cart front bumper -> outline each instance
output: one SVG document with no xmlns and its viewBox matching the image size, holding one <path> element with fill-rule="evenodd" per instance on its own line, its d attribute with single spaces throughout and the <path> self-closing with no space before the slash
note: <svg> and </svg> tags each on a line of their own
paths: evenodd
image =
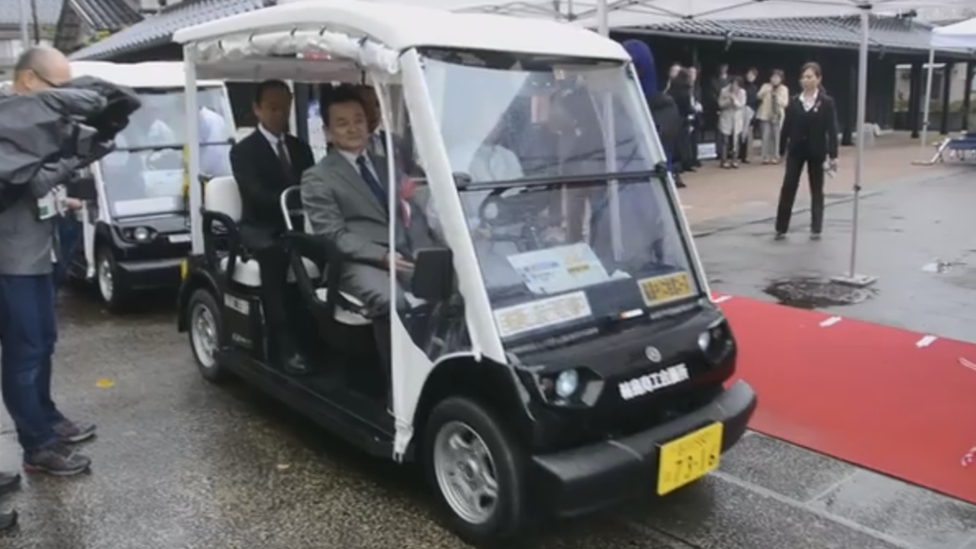
<svg viewBox="0 0 976 549">
<path fill-rule="evenodd" d="M 713 422 L 722 422 L 723 427 L 722 453 L 733 446 L 743 435 L 757 404 L 756 393 L 746 382 L 738 381 L 705 406 L 677 419 L 631 436 L 555 453 L 533 456 L 531 477 L 533 484 L 533 492 L 543 499 L 540 503 L 558 517 L 570 517 L 591 512 L 625 501 L 642 497 L 655 492 L 659 467 L 659 450 L 661 445 Z"/>
<path fill-rule="evenodd" d="M 166 259 L 142 260 L 124 260 L 117 263 L 120 278 L 125 286 L 134 290 L 147 290 L 161 288 L 177 288 L 181 283 L 180 269 L 183 258 L 168 258 Z"/>
</svg>

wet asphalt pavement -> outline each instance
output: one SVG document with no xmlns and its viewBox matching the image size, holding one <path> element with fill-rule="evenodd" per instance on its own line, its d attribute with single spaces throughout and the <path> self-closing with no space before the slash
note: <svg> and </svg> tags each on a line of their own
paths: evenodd
<svg viewBox="0 0 976 549">
<path fill-rule="evenodd" d="M 65 292 L 61 304 L 61 332 L 55 369 L 55 398 L 66 413 L 98 422 L 99 438 L 84 447 L 94 460 L 92 474 L 70 479 L 28 476 L 23 490 L 0 504 L 17 506 L 23 518 L 18 530 L 0 537 L 3 549 L 152 549 L 457 548 L 465 546 L 436 524 L 416 470 L 369 458 L 244 385 L 218 388 L 203 381 L 195 370 L 185 336 L 175 333 L 174 310 L 163 300 L 143 313 L 114 318 L 85 296 Z M 591 518 L 554 526 L 532 546 L 540 548 L 721 549 L 976 549 L 976 508 L 757 434 L 750 434 L 724 459 L 720 472 L 663 500 L 636 504 Z M 976 297 L 976 242 L 969 210 L 976 201 L 976 189 L 969 174 L 928 183 L 906 183 L 864 201 L 864 270 L 881 276 L 878 296 L 843 309 L 845 314 L 976 341 Z M 813 244 L 800 234 L 783 243 L 770 242 L 769 225 L 748 225 L 699 239 L 699 247 L 717 291 L 761 297 L 770 279 L 843 271 L 847 205 L 830 207 L 825 241 Z M 8 418 L 1 417 L 0 466 L 7 471 L 20 465 Z M 936 258 L 963 263 L 942 275 L 921 270 Z M 805 213 L 798 215 L 796 227 L 806 225 Z"/>
</svg>

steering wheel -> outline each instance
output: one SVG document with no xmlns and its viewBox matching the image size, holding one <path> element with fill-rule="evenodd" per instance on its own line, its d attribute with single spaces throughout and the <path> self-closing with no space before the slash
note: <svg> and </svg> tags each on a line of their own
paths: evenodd
<svg viewBox="0 0 976 549">
<path fill-rule="evenodd" d="M 495 189 L 482 201 L 478 211 L 479 223 L 491 233 L 490 240 L 497 242 L 513 242 L 521 251 L 529 251 L 544 247 L 543 231 L 546 227 L 540 227 L 537 221 L 548 206 L 550 197 L 547 191 L 551 190 L 547 187 L 540 190 L 522 188 L 518 189 L 504 188 Z M 505 191 L 518 191 L 505 197 Z"/>
</svg>

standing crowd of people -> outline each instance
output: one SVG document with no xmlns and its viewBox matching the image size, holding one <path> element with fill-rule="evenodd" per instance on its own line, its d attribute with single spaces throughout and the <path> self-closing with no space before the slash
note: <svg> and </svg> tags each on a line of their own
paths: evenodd
<svg viewBox="0 0 976 549">
<path fill-rule="evenodd" d="M 761 160 L 763 164 L 780 163 L 779 141 L 789 97 L 789 90 L 783 79 L 783 71 L 777 69 L 770 72 L 767 82 L 759 83 L 759 69 L 749 68 L 743 76 L 729 74 L 728 64 L 722 64 L 715 76 L 703 85 L 700 81 L 698 67 L 675 64 L 670 67 L 668 83 L 663 91 L 674 100 L 681 116 L 682 128 L 680 139 L 671 151 L 673 168 L 676 173 L 693 171 L 702 165 L 698 157 L 698 146 L 701 142 L 706 125 L 716 129 L 715 149 L 721 168 L 730 169 L 738 168 L 740 163 L 750 163 L 753 156 L 755 139 L 758 130 L 761 140 Z"/>
<path fill-rule="evenodd" d="M 698 151 L 705 125 L 716 128 L 716 154 L 722 169 L 737 169 L 740 163 L 751 163 L 757 131 L 760 139 L 759 153 L 762 164 L 779 164 L 785 157 L 786 167 L 779 199 L 775 229 L 777 240 L 785 239 L 803 168 L 807 169 L 811 199 L 811 238 L 819 240 L 823 227 L 824 191 L 825 175 L 836 173 L 838 152 L 838 127 L 835 104 L 822 85 L 822 70 L 818 63 L 807 63 L 801 69 L 800 92 L 792 97 L 781 69 L 772 69 L 766 82 L 759 83 L 760 70 L 750 67 L 743 76 L 730 74 L 728 64 L 721 64 L 715 76 L 701 86 L 698 67 L 675 63 L 670 67 L 666 84 L 658 87 L 655 61 L 649 45 L 633 38 L 622 43 L 632 59 L 661 139 L 677 188 L 686 187 L 681 174 L 694 171 L 701 166 Z"/>
</svg>

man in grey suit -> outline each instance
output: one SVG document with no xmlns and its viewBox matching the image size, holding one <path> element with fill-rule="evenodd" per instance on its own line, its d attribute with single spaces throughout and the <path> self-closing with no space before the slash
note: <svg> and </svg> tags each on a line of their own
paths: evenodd
<svg viewBox="0 0 976 549">
<path fill-rule="evenodd" d="M 0 339 L 3 394 L 5 404 L 17 428 L 18 438 L 24 450 L 24 461 L 27 468 L 59 475 L 72 475 L 88 470 L 90 460 L 66 445 L 88 439 L 95 435 L 95 424 L 70 421 L 58 411 L 51 396 L 52 357 L 57 337 L 53 269 L 55 223 L 57 215 L 55 188 L 69 179 L 79 163 L 64 159 L 58 169 L 41 171 L 28 185 L 29 191 L 10 204 L 0 215 Z M 12 92 L 17 94 L 34 92 L 60 85 L 71 79 L 70 65 L 64 55 L 52 48 L 34 47 L 23 53 L 16 64 Z"/>
<path fill-rule="evenodd" d="M 400 308 L 407 306 L 401 291 L 391 300 L 389 266 L 392 253 L 398 280 L 407 285 L 413 270 L 413 254 L 417 249 L 433 246 L 433 239 L 420 208 L 408 205 L 406 200 L 401 200 L 395 213 L 397 222 L 396 241 L 392 246 L 389 240 L 388 181 L 397 180 L 399 173 L 391 178 L 387 172 L 386 156 L 374 156 L 367 151 L 370 135 L 362 98 L 356 88 L 341 85 L 333 93 L 322 112 L 324 124 L 332 146 L 329 154 L 304 173 L 301 184 L 303 207 L 313 232 L 329 239 L 344 261 L 341 288 L 362 301 L 373 319 L 380 350 L 389 365 L 389 320 L 391 301 Z"/>
</svg>

